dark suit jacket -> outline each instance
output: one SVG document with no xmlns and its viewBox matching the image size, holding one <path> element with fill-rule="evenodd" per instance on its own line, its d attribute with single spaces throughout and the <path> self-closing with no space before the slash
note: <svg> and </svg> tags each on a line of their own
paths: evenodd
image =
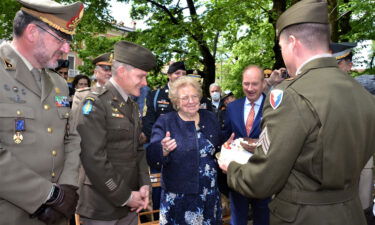
<svg viewBox="0 0 375 225">
<path fill-rule="evenodd" d="M 233 102 L 228 105 L 226 112 L 224 128 L 224 135 L 227 140 L 234 131 L 235 135 L 235 138 L 246 137 L 255 138 L 259 138 L 261 131 L 262 108 L 266 97 L 263 93 L 263 99 L 259 111 L 254 120 L 253 124 L 252 129 L 249 136 L 247 136 L 246 131 L 245 123 L 243 118 L 244 110 L 245 97 L 244 97 Z"/>
</svg>

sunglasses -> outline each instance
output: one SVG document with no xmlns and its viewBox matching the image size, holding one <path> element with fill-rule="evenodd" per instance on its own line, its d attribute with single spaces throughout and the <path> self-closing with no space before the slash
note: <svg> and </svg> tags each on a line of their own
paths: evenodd
<svg viewBox="0 0 375 225">
<path fill-rule="evenodd" d="M 68 72 L 57 72 L 61 75 L 68 75 Z"/>
<path fill-rule="evenodd" d="M 109 65 L 98 65 L 105 71 L 111 71 L 111 66 Z"/>
</svg>

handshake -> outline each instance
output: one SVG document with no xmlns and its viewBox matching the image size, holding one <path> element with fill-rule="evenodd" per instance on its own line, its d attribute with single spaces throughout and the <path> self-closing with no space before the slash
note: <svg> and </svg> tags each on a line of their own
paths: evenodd
<svg viewBox="0 0 375 225">
<path fill-rule="evenodd" d="M 77 187 L 71 185 L 67 185 L 61 184 L 63 185 L 55 185 L 51 197 L 40 207 L 39 207 L 37 211 L 30 216 L 32 217 L 36 217 L 40 220 L 47 224 L 47 225 L 54 224 L 60 220 L 64 217 L 68 219 L 74 214 L 78 200 L 78 194 L 76 193 Z"/>
</svg>

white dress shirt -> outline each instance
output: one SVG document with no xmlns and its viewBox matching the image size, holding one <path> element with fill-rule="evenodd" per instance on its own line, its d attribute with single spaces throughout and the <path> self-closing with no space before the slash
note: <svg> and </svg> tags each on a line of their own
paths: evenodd
<svg viewBox="0 0 375 225">
<path fill-rule="evenodd" d="M 251 109 L 251 105 L 250 101 L 246 98 L 245 97 L 244 112 L 243 116 L 244 120 L 244 124 L 246 124 L 247 118 Z M 259 111 L 262 101 L 264 97 L 262 94 L 254 103 L 254 111 L 255 109 L 254 119 L 255 119 Z"/>
</svg>

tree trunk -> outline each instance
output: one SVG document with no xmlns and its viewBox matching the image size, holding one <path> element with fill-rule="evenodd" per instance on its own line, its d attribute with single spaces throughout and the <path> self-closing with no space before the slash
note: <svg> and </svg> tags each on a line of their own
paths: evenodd
<svg viewBox="0 0 375 225">
<path fill-rule="evenodd" d="M 286 0 L 273 0 L 273 7 L 271 11 L 271 13 L 269 13 L 269 21 L 273 26 L 275 31 L 276 29 L 276 24 L 277 20 L 282 13 L 286 10 Z M 273 69 L 278 69 L 281 67 L 285 67 L 284 62 L 282 58 L 281 50 L 279 45 L 278 43 L 278 39 L 275 35 L 274 42 L 273 50 L 275 55 L 275 62 L 273 66 Z"/>
<path fill-rule="evenodd" d="M 328 5 L 329 21 L 331 28 L 331 39 L 333 42 L 337 42 L 339 37 L 338 28 L 338 24 L 337 20 L 338 16 L 338 5 L 337 0 L 329 0 L 327 1 Z"/>
</svg>

